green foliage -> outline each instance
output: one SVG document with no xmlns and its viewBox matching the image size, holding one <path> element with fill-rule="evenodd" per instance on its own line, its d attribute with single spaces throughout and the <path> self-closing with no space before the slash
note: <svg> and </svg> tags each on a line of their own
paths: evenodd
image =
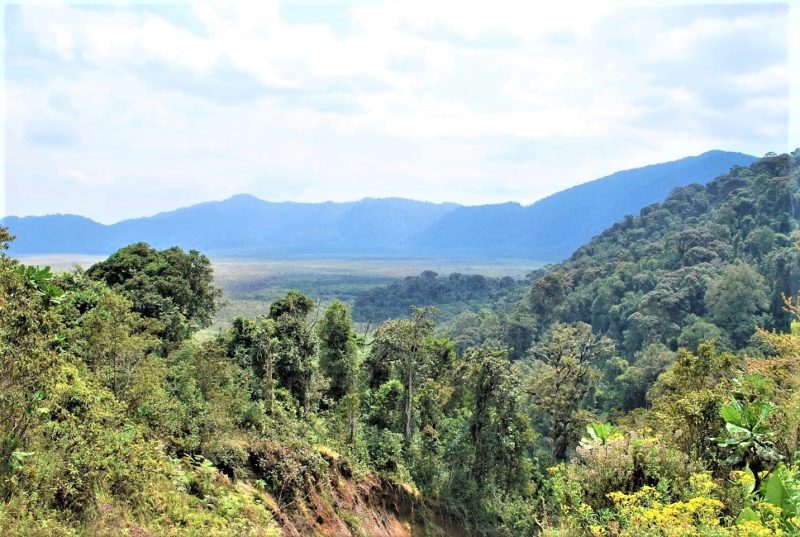
<svg viewBox="0 0 800 537">
<path fill-rule="evenodd" d="M 468 385 L 471 393 L 467 394 L 468 408 L 472 409 L 469 424 L 470 437 L 472 442 L 472 466 L 471 477 L 476 483 L 479 491 L 489 483 L 501 483 L 506 490 L 525 485 L 518 480 L 526 474 L 520 472 L 526 449 L 533 439 L 533 434 L 521 407 L 521 382 L 518 368 L 511 365 L 503 351 L 474 351 L 466 360 Z"/>
<path fill-rule="evenodd" d="M 609 423 L 592 422 L 586 426 L 586 430 L 589 435 L 589 439 L 581 439 L 581 446 L 585 447 L 594 444 L 598 444 L 602 446 L 605 446 L 611 438 L 614 431 L 613 426 Z"/>
<path fill-rule="evenodd" d="M 123 497 L 127 495 L 134 496 L 144 489 L 147 473 L 155 470 L 158 463 L 156 446 L 143 440 L 143 431 L 125 419 L 120 404 L 106 391 L 87 382 L 75 367 L 65 366 L 57 374 L 49 396 L 43 401 L 48 410 L 39 430 L 38 449 L 40 454 L 23 475 L 25 486 L 38 493 L 39 498 L 46 506 L 67 511 L 79 515 L 96 503 L 99 490 L 104 489 Z M 60 451 L 68 453 L 69 457 L 60 457 Z"/>
<path fill-rule="evenodd" d="M 729 333 L 736 347 L 742 347 L 754 332 L 756 327 L 763 324 L 769 318 L 759 314 L 767 310 L 768 304 L 765 280 L 754 268 L 744 264 L 728 265 L 722 272 L 719 277 L 711 282 L 706 293 L 705 300 L 711 319 L 715 324 Z"/>
<path fill-rule="evenodd" d="M 727 343 L 726 338 L 723 334 L 722 330 L 714 324 L 705 320 L 695 315 L 689 315 L 686 320 L 686 324 L 678 337 L 677 342 L 678 345 L 691 351 L 696 351 L 701 343 L 708 341 L 714 341 L 719 348 L 727 348 Z"/>
<path fill-rule="evenodd" d="M 168 351 L 198 328 L 210 325 L 220 291 L 212 285 L 213 275 L 209 258 L 194 250 L 187 253 L 176 247 L 163 250 L 157 250 L 144 243 L 137 243 L 121 249 L 113 254 L 106 260 L 92 266 L 85 274 L 92 279 L 105 282 L 111 288 L 129 298 L 133 304 L 133 310 L 143 317 L 157 320 L 159 324 L 159 333 L 167 345 Z"/>
<path fill-rule="evenodd" d="M 300 401 L 306 414 L 311 411 L 312 388 L 311 384 L 315 366 L 314 356 L 316 345 L 311 328 L 306 319 L 314 304 L 308 297 L 296 292 L 290 292 L 285 297 L 271 304 L 269 316 L 275 323 L 275 334 L 278 340 L 276 370 L 277 377 L 280 383 L 289 390 L 296 399 Z"/>
<path fill-rule="evenodd" d="M 800 481 L 797 468 L 779 464 L 768 476 L 761 486 L 757 487 L 757 481 L 755 476 L 751 471 L 742 475 L 742 487 L 745 500 L 744 506 L 737 518 L 737 523 L 741 525 L 757 525 L 774 528 L 776 532 L 781 531 L 788 535 L 795 535 L 800 533 L 800 522 L 797 517 L 800 512 Z"/>
<path fill-rule="evenodd" d="M 369 427 L 365 432 L 371 462 L 378 471 L 384 471 L 392 473 L 402 473 L 401 469 L 404 468 L 403 445 L 403 435 L 399 433 L 384 429 L 379 430 L 376 428 Z"/>
<path fill-rule="evenodd" d="M 584 425 L 580 416 L 581 403 L 598 376 L 595 364 L 614 349 L 610 339 L 593 334 L 590 326 L 586 324 L 572 326 L 556 324 L 544 340 L 532 347 L 531 353 L 535 360 L 528 378 L 527 390 L 535 409 L 547 415 L 549 420 L 552 459 L 557 462 L 565 458 L 570 445 Z"/>
<path fill-rule="evenodd" d="M 62 291 L 58 286 L 53 283 L 54 276 L 49 267 L 39 267 L 19 264 L 15 266 L 15 269 L 22 279 L 25 285 L 36 292 L 43 300 L 47 304 L 54 302 L 62 295 Z"/>
<path fill-rule="evenodd" d="M 781 465 L 773 471 L 763 485 L 761 492 L 765 501 L 780 510 L 779 515 L 783 525 L 787 531 L 794 532 L 800 531 L 800 525 L 795 517 L 800 513 L 800 481 L 796 468 L 791 468 Z"/>
<path fill-rule="evenodd" d="M 660 343 L 652 343 L 636 354 L 634 363 L 626 367 L 609 382 L 608 390 L 618 392 L 619 407 L 626 410 L 645 406 L 647 402 L 647 392 L 661 373 L 668 369 L 676 359 L 676 354 Z M 605 368 L 606 374 L 610 372 L 609 362 Z"/>
<path fill-rule="evenodd" d="M 39 288 L 24 279 L 26 272 L 19 269 L 20 265 L 3 254 L 0 258 L 0 369 L 2 373 L 0 377 L 0 494 L 5 493 L 10 485 L 6 481 L 9 471 L 13 471 L 26 457 L 20 454 L 29 452 L 29 437 L 47 410 L 43 402 L 52 386 L 53 377 L 63 360 L 52 348 L 58 339 L 58 318 L 53 311 L 50 295 L 41 293 Z M 0 228 L 0 236 L 9 236 Z"/>
<path fill-rule="evenodd" d="M 447 317 L 460 313 L 465 309 L 486 304 L 512 294 L 521 287 L 521 283 L 510 277 L 490 278 L 480 275 L 467 275 L 459 273 L 453 273 L 448 276 L 440 276 L 435 272 L 427 270 L 416 276 L 410 276 L 387 285 L 362 291 L 356 295 L 354 302 L 354 316 L 357 321 L 368 322 L 380 322 L 407 316 L 413 307 L 435 306 Z"/>
<path fill-rule="evenodd" d="M 159 251 L 140 243 L 123 249 L 87 271 L 61 274 L 20 264 L 0 254 L 0 531 L 5 535 L 276 535 L 279 530 L 311 535 L 346 530 L 368 534 L 376 513 L 414 530 L 436 531 L 440 525 L 482 535 L 734 536 L 799 534 L 800 494 L 796 453 L 800 436 L 800 335 L 770 330 L 788 328 L 798 307 L 779 296 L 797 289 L 796 252 L 787 248 L 795 227 L 796 155 L 774 156 L 700 186 L 677 190 L 663 205 L 650 207 L 602 234 L 564 264 L 532 275 L 529 296 L 515 304 L 514 291 L 480 311 L 463 313 L 438 332 L 432 308 L 413 308 L 410 316 L 389 321 L 357 340 L 346 305 L 333 301 L 317 320 L 312 299 L 292 291 L 270 305 L 266 316 L 238 319 L 214 336 L 189 338 L 196 329 L 209 323 L 216 296 L 207 259 L 197 252 Z M 483 294 L 488 283 L 475 278 L 450 278 L 436 300 Z M 433 274 L 405 281 L 409 292 L 433 293 L 441 281 Z M 0 227 L 0 248 L 11 237 Z M 542 473 L 539 460 L 557 464 Z"/>
<path fill-rule="evenodd" d="M 774 443 L 774 432 L 769 428 L 768 418 L 774 407 L 769 401 L 757 401 L 742 403 L 735 399 L 729 404 L 721 406 L 720 413 L 725 422 L 726 436 L 719 439 L 719 446 L 728 449 L 731 453 L 726 462 L 731 465 L 747 467 L 757 474 L 773 463 L 777 462 L 782 458 Z"/>
<path fill-rule="evenodd" d="M 390 321 L 381 326 L 374 336 L 370 355 L 367 359 L 371 387 L 393 375 L 402 383 L 404 401 L 403 406 L 403 424 L 402 431 L 406 447 L 410 445 L 416 430 L 415 408 L 414 401 L 418 387 L 428 381 L 437 368 L 437 361 L 441 359 L 449 360 L 449 353 L 445 352 L 444 356 L 437 354 L 430 338 L 433 334 L 435 309 L 414 309 L 411 319 Z"/>
<path fill-rule="evenodd" d="M 462 358 L 468 350 L 482 347 L 491 348 L 509 348 L 509 357 L 513 360 L 517 360 L 525 356 L 533 340 L 536 330 L 536 318 L 531 312 L 524 308 L 516 308 L 513 303 L 501 303 L 492 309 L 485 307 L 476 312 L 467 311 L 460 314 L 451 321 L 445 324 L 444 330 L 454 341 L 456 348 L 457 355 Z"/>
<path fill-rule="evenodd" d="M 720 418 L 720 408 L 729 398 L 736 377 L 743 361 L 730 353 L 718 353 L 712 343 L 701 344 L 696 354 L 681 349 L 674 364 L 658 378 L 647 395 L 652 400 L 652 409 L 657 421 L 652 425 L 666 437 L 671 438 L 683 451 L 716 462 L 719 447 L 713 439 L 722 434 L 723 424 Z"/>
<path fill-rule="evenodd" d="M 70 342 L 76 355 L 81 356 L 94 373 L 118 398 L 125 399 L 124 394 L 129 388 L 138 366 L 147 354 L 158 349 L 159 341 L 145 332 L 146 328 L 142 324 L 139 316 L 131 311 L 132 303 L 124 297 L 108 290 L 104 290 L 97 294 L 93 307 L 74 321 L 79 329 L 70 331 Z"/>
<path fill-rule="evenodd" d="M 787 329 L 791 319 L 783 309 L 783 296 L 795 293 L 799 285 L 796 255 L 790 235 L 797 227 L 796 201 L 800 185 L 797 180 L 797 153 L 770 157 L 776 166 L 760 161 L 747 168 L 737 167 L 704 186 L 694 185 L 677 189 L 662 203 L 644 207 L 638 215 L 626 217 L 575 252 L 570 259 L 534 276 L 528 300 L 518 306 L 519 311 L 531 312 L 538 321 L 533 333 L 542 334 L 554 323 L 590 323 L 596 332 L 611 338 L 628 361 L 651 344 L 662 344 L 674 352 L 680 345 L 694 351 L 701 342 L 715 338 L 719 348 L 741 349 L 747 346 L 757 326 Z"/>
<path fill-rule="evenodd" d="M 355 334 L 352 328 L 352 321 L 345 305 L 338 301 L 334 301 L 326 310 L 317 327 L 317 332 L 319 340 L 319 361 L 322 374 L 326 376 L 330 383 L 326 396 L 333 401 L 337 401 L 349 393 L 353 392 L 356 388 L 359 364 L 355 338 Z"/>
</svg>

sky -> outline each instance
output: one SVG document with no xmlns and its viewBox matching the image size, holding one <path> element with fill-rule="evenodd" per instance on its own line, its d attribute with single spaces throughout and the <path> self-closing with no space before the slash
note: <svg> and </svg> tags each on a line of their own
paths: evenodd
<svg viewBox="0 0 800 537">
<path fill-rule="evenodd" d="M 369 197 L 399 197 L 470 205 L 512 201 L 527 204 L 567 187 L 618 171 L 720 149 L 763 155 L 797 147 L 796 85 L 800 39 L 787 31 L 800 10 L 798 3 L 588 2 L 453 2 L 445 0 L 238 2 L 152 3 L 6 3 L 3 14 L 4 215 L 79 214 L 107 223 L 243 193 L 274 201 L 348 201 Z"/>
</svg>

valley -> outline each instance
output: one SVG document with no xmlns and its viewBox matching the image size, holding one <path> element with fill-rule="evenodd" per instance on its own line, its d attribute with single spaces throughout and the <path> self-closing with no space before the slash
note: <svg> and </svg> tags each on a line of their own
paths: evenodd
<svg viewBox="0 0 800 537">
<path fill-rule="evenodd" d="M 304 258 L 248 259 L 211 258 L 215 284 L 223 290 L 222 302 L 215 314 L 212 326 L 201 331 L 201 337 L 207 337 L 228 326 L 236 316 L 255 317 L 268 311 L 270 303 L 292 290 L 299 291 L 309 296 L 323 309 L 335 298 L 352 306 L 356 297 L 366 291 L 429 270 L 445 276 L 454 273 L 500 278 L 507 276 L 521 281 L 532 271 L 542 267 L 545 263 L 524 259 L 487 259 L 407 258 L 394 257 L 388 258 Z M 69 270 L 76 265 L 85 269 L 106 258 L 100 255 L 59 254 L 19 255 L 19 261 L 26 264 L 51 267 L 55 271 Z M 365 328 L 366 322 L 358 322 L 361 329 Z"/>
<path fill-rule="evenodd" d="M 4 428 L 0 489 L 11 499 L 0 504 L 0 527 L 20 536 L 55 527 L 63 534 L 230 534 L 384 536 L 514 535 L 705 536 L 796 535 L 800 470 L 795 459 L 800 446 L 799 296 L 800 292 L 800 149 L 791 154 L 771 155 L 709 181 L 676 189 L 663 201 L 619 220 L 560 263 L 545 265 L 524 260 L 381 257 L 295 257 L 269 260 L 210 258 L 199 252 L 134 243 L 100 259 L 89 256 L 0 257 L 0 335 L 5 338 L 0 423 Z M 4 244 L 13 240 L 0 228 Z"/>
<path fill-rule="evenodd" d="M 800 1 L 435 2 L 396 0 L 10 1 L 0 11 L 0 118 L 0 537 L 800 537 Z"/>
</svg>

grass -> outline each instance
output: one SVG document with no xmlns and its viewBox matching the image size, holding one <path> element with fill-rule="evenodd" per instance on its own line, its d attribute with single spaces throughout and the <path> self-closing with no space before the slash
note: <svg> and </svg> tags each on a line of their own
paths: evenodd
<svg viewBox="0 0 800 537">
<path fill-rule="evenodd" d="M 58 272 L 72 269 L 76 265 L 85 269 L 93 264 L 106 259 L 107 256 L 72 254 L 54 254 L 32 255 L 21 255 L 15 256 L 11 253 L 11 257 L 15 257 L 21 262 L 29 265 L 50 266 L 54 272 Z"/>
<path fill-rule="evenodd" d="M 255 260 L 215 259 L 214 264 L 216 282 L 224 291 L 225 300 L 216 317 L 212 332 L 228 325 L 236 315 L 253 317 L 268 311 L 269 303 L 292 289 L 302 292 L 318 302 L 321 311 L 335 298 L 351 304 L 359 292 L 376 286 L 388 284 L 398 278 L 417 275 L 426 270 L 432 270 L 441 274 L 456 272 L 489 276 L 509 276 L 519 279 L 543 264 L 526 260 L 468 260 L 384 258 L 322 259 Z"/>
</svg>

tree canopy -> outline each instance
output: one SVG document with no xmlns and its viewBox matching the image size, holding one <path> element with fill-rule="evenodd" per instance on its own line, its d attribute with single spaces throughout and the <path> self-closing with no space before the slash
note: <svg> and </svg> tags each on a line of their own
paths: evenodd
<svg viewBox="0 0 800 537">
<path fill-rule="evenodd" d="M 132 309 L 143 317 L 157 320 L 160 324 L 160 330 L 169 344 L 173 345 L 198 328 L 210 326 L 221 293 L 213 284 L 213 271 L 209 259 L 194 249 L 187 253 L 177 247 L 160 250 L 155 249 L 144 243 L 137 243 L 120 249 L 105 260 L 90 267 L 86 273 L 89 278 L 105 282 L 112 289 L 126 296 L 132 303 Z"/>
</svg>

